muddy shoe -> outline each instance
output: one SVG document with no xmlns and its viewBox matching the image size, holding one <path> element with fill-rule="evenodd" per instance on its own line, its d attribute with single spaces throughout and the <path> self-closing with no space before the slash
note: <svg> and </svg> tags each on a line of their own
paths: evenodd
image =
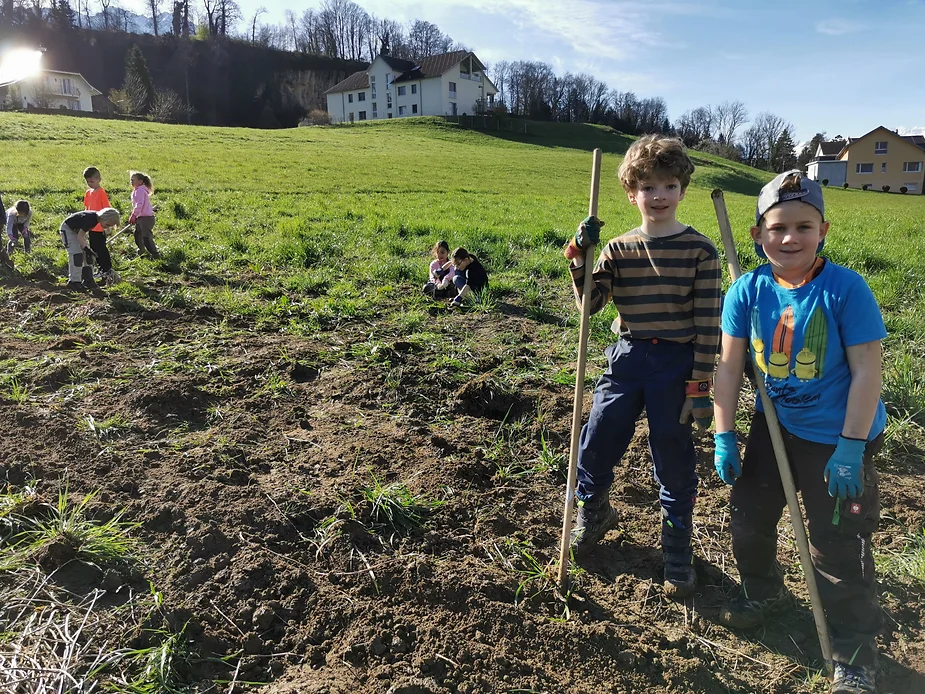
<svg viewBox="0 0 925 694">
<path fill-rule="evenodd" d="M 737 629 L 750 629 L 759 626 L 765 622 L 768 617 L 776 613 L 783 611 L 792 606 L 792 597 L 783 585 L 778 594 L 770 598 L 762 600 L 750 600 L 742 596 L 720 610 L 719 617 L 720 623 L 730 628 Z"/>
<path fill-rule="evenodd" d="M 830 690 L 830 694 L 876 694 L 876 666 L 853 666 L 838 662 L 834 662 L 834 677 Z"/>
<path fill-rule="evenodd" d="M 675 517 L 662 508 L 662 542 L 664 561 L 664 581 L 663 588 L 667 596 L 674 599 L 682 599 L 688 597 L 694 590 L 696 583 L 696 575 L 693 565 L 693 557 L 691 548 L 692 526 L 692 515 L 681 518 Z"/>
<path fill-rule="evenodd" d="M 71 291 L 80 291 L 82 292 L 86 290 L 86 288 L 83 282 L 76 282 L 72 281 L 67 283 L 66 288 Z"/>
<path fill-rule="evenodd" d="M 585 554 L 601 540 L 608 531 L 617 526 L 617 514 L 609 502 L 609 494 L 605 493 L 584 501 L 577 500 L 578 512 L 576 523 L 571 532 L 570 546 L 576 557 Z"/>
</svg>

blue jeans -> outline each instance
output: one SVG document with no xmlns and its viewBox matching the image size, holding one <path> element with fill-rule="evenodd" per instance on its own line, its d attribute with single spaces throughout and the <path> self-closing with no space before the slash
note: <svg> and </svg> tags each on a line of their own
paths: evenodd
<svg viewBox="0 0 925 694">
<path fill-rule="evenodd" d="M 649 447 L 654 463 L 654 479 L 660 486 L 660 502 L 669 513 L 679 518 L 691 515 L 699 479 L 696 473 L 696 456 L 691 435 L 691 425 L 678 423 L 685 396 L 685 387 L 693 366 L 693 345 L 661 340 L 620 340 L 607 348 L 608 368 L 598 381 L 589 418 L 581 433 L 578 467 L 578 497 L 585 500 L 607 491 L 614 481 L 614 467 L 626 451 L 635 432 L 636 421 L 645 407 L 649 428 Z"/>
</svg>

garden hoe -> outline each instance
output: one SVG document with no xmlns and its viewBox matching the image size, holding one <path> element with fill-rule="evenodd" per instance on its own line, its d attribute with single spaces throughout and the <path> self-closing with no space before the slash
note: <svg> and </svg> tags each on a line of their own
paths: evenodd
<svg viewBox="0 0 925 694">
<path fill-rule="evenodd" d="M 800 505 L 797 497 L 786 451 L 774 405 L 767 392 L 764 380 L 759 376 L 761 372 L 755 364 L 755 381 L 764 410 L 775 455 L 791 518 L 795 538 L 799 549 L 800 559 L 811 601 L 813 615 L 823 657 L 831 680 L 833 664 L 830 638 L 827 624 L 819 593 Z M 716 213 L 728 266 L 733 281 L 739 278 L 741 271 L 722 190 L 716 188 L 711 195 Z"/>
<path fill-rule="evenodd" d="M 578 456 L 582 419 L 583 398 L 589 331 L 591 298 L 595 252 L 595 246 L 591 245 L 585 250 L 584 263 L 585 270 L 581 306 L 581 315 L 574 393 L 570 451 L 559 560 L 558 583 L 563 596 L 567 593 L 573 499 L 576 489 Z M 597 216 L 602 150 L 594 149 L 593 158 L 589 210 L 589 216 Z"/>
</svg>

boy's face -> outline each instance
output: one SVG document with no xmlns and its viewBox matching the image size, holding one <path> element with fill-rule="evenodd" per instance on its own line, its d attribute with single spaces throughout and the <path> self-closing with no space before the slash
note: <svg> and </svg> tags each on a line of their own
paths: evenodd
<svg viewBox="0 0 925 694">
<path fill-rule="evenodd" d="M 95 190 L 100 187 L 101 180 L 101 176 L 90 176 L 85 178 L 88 187 Z"/>
<path fill-rule="evenodd" d="M 777 204 L 765 213 L 760 225 L 751 228 L 751 234 L 754 241 L 761 245 L 775 271 L 788 279 L 797 279 L 810 271 L 815 261 L 818 245 L 825 237 L 829 228 L 829 222 L 823 221 L 820 212 L 811 205 L 795 200 Z"/>
<path fill-rule="evenodd" d="M 629 201 L 638 208 L 642 217 L 651 222 L 662 222 L 674 220 L 678 205 L 685 195 L 685 190 L 681 188 L 680 180 L 676 177 L 669 178 L 653 178 L 640 181 L 635 191 L 627 193 Z"/>
</svg>

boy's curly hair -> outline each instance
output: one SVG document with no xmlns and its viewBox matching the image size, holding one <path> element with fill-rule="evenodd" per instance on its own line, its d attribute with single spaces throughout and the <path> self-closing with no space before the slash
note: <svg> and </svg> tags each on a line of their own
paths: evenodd
<svg viewBox="0 0 925 694">
<path fill-rule="evenodd" d="M 622 163 L 619 168 L 618 175 L 625 191 L 629 193 L 637 191 L 641 181 L 652 179 L 678 178 L 682 189 L 687 189 L 695 167 L 688 154 L 685 146 L 679 139 L 653 134 L 641 137 L 629 148 Z"/>
</svg>

